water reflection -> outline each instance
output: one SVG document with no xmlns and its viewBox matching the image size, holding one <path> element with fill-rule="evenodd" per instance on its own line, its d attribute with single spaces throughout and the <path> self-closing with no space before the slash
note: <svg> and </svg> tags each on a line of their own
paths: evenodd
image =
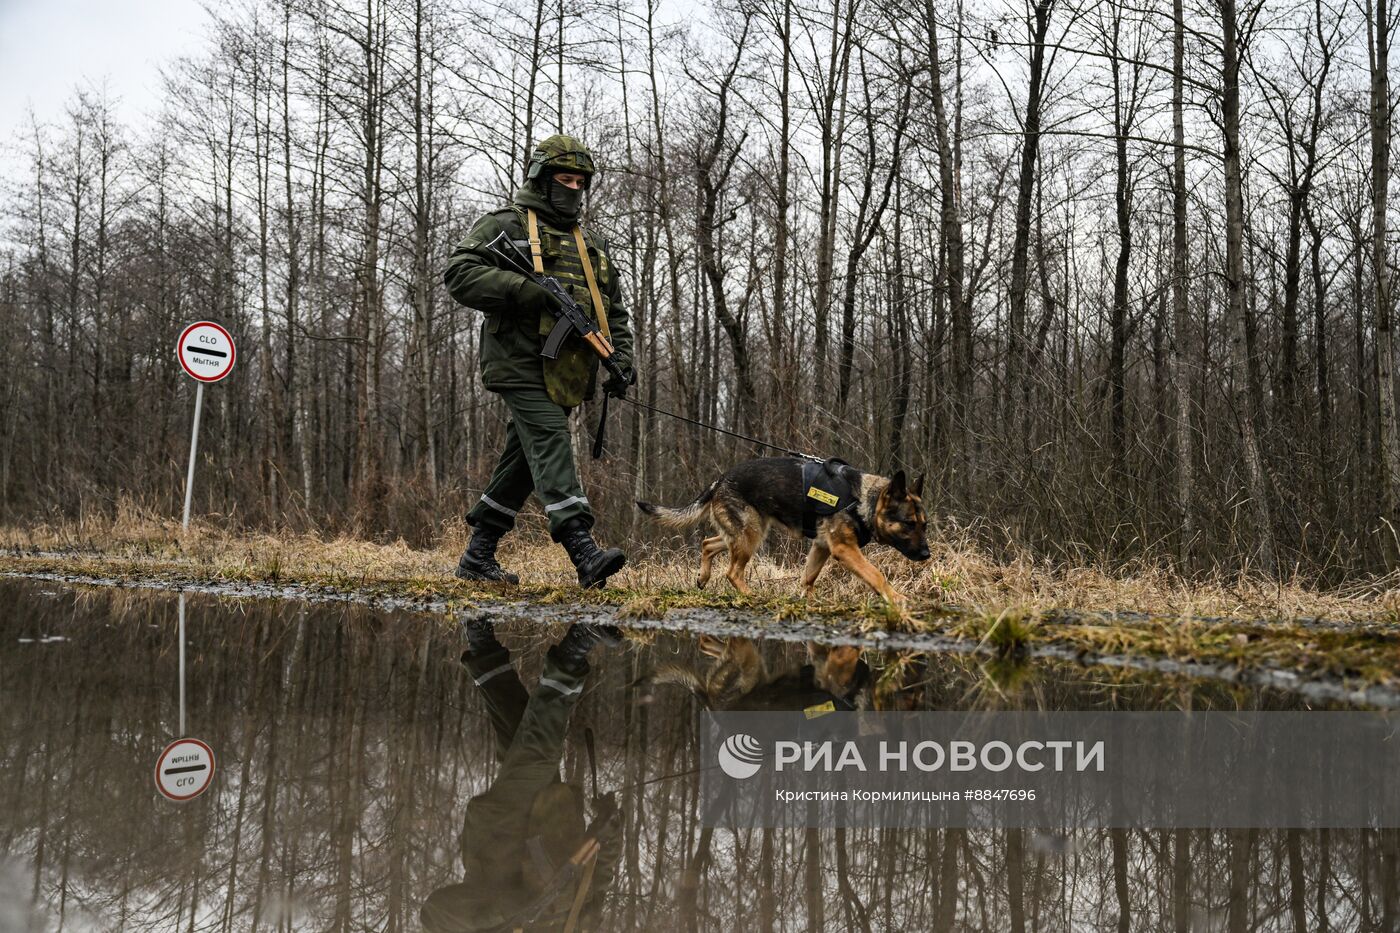
<svg viewBox="0 0 1400 933">
<path fill-rule="evenodd" d="M 813 646 L 692 640 L 644 633 L 619 647 L 594 649 L 586 676 L 559 670 L 547 653 L 563 631 L 526 622 L 496 627 L 499 654 L 469 652 L 461 627 L 438 619 L 378 614 L 354 608 L 188 599 L 188 730 L 216 748 L 222 769 L 208 793 L 185 805 L 163 800 L 150 781 L 155 757 L 178 729 L 177 600 L 129 591 L 56 591 L 49 585 L 0 583 L 0 930 L 417 930 L 423 905 L 447 897 L 476 929 L 528 919 L 491 911 L 544 904 L 553 929 L 564 929 L 590 865 L 576 928 L 615 930 L 1396 930 L 1398 839 L 1389 831 L 1084 831 L 1064 837 L 1017 831 L 710 831 L 698 825 L 695 714 L 698 705 L 800 709 L 822 703 L 892 709 L 1038 708 L 1042 709 L 1301 708 L 1301 699 L 1247 688 L 1051 666 L 999 670 L 962 657 L 842 653 Z M 567 891 L 550 887 L 562 867 L 583 851 Z"/>
<path fill-rule="evenodd" d="M 497 772 L 487 790 L 468 801 L 460 845 L 465 880 L 437 888 L 426 898 L 421 915 L 425 929 L 435 933 L 504 929 L 596 929 L 618 860 L 621 840 L 615 792 L 599 792 L 593 735 L 586 732 L 592 786 L 593 820 L 586 823 L 584 791 L 579 786 L 561 781 L 560 771 L 570 719 L 590 671 L 585 655 L 593 634 L 587 626 L 572 626 L 564 642 L 548 650 L 533 693 L 524 687 L 507 648 L 497 640 L 490 622 L 468 620 L 468 648 L 461 658 L 478 689 L 495 737 Z"/>
</svg>

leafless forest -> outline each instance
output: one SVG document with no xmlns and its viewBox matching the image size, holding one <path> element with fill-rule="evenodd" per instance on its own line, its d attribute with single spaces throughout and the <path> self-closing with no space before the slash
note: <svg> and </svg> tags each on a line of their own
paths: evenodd
<svg viewBox="0 0 1400 933">
<path fill-rule="evenodd" d="M 594 146 L 604 171 L 588 209 L 624 270 L 637 331 L 641 398 L 662 407 L 881 470 L 928 471 L 935 514 L 977 528 L 985 541 L 1071 561 L 1170 561 L 1186 568 L 1249 568 L 1335 580 L 1396 566 L 1400 465 L 1392 339 L 1390 0 L 1181 0 L 1145 5 L 1098 1 L 722 0 L 717 5 L 409 0 L 249 0 L 211 20 L 206 43 L 167 69 L 166 110 L 148 125 L 121 125 L 101 85 L 81 86 L 63 113 L 38 113 L 13 139 L 0 206 L 0 515 L 7 523 L 114 510 L 122 500 L 173 513 L 178 509 L 193 393 L 172 352 L 181 325 L 205 317 L 227 324 L 242 344 L 235 376 L 207 392 L 198 510 L 238 524 L 428 539 L 479 490 L 503 436 L 503 408 L 476 383 L 476 315 L 447 298 L 438 271 L 455 240 L 520 179 L 528 142 L 563 128 Z M 631 497 L 688 498 L 723 464 L 760 451 L 628 406 L 615 406 L 610 458 L 585 465 L 585 481 L 611 535 L 632 529 Z M 597 415 L 578 418 L 582 442 Z"/>
</svg>

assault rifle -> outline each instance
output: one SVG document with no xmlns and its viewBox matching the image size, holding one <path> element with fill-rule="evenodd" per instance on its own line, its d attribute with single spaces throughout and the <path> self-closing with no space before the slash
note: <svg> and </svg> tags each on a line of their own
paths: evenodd
<svg viewBox="0 0 1400 933">
<path fill-rule="evenodd" d="M 629 376 L 613 358 L 614 348 L 608 339 L 588 316 L 565 287 L 554 277 L 535 272 L 533 265 L 509 236 L 504 231 L 484 247 L 509 266 L 554 296 L 560 304 L 557 322 L 543 344 L 542 357 L 557 359 L 564 340 L 573 333 L 579 335 L 596 353 L 609 373 L 625 385 L 630 383 Z M 606 313 L 606 309 L 598 308 L 596 313 Z M 588 257 L 581 257 L 587 263 Z"/>
</svg>

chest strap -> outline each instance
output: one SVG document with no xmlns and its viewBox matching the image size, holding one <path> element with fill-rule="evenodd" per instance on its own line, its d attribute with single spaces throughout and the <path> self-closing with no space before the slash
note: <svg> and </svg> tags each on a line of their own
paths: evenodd
<svg viewBox="0 0 1400 933">
<path fill-rule="evenodd" d="M 556 870 L 548 856 L 542 850 L 539 837 L 532 837 L 527 843 L 527 850 L 541 876 L 547 879 L 545 887 L 535 898 L 501 923 L 487 929 L 484 933 L 522 933 L 527 927 L 542 922 L 552 925 L 562 918 L 560 914 L 545 916 L 560 894 L 578 879 L 568 914 L 565 918 L 564 933 L 575 933 L 593 877 L 602 846 L 596 837 L 587 837 L 569 860 Z"/>
<path fill-rule="evenodd" d="M 858 503 L 849 507 L 848 514 L 854 524 L 857 536 L 858 546 L 863 547 L 870 543 L 873 538 L 873 531 L 864 519 L 860 515 L 857 507 Z"/>
<path fill-rule="evenodd" d="M 849 466 L 843 461 L 834 458 L 823 462 L 807 462 L 803 464 L 801 477 L 804 497 L 802 511 L 802 534 L 808 538 L 815 538 L 818 520 L 843 512 L 853 524 L 859 546 L 863 547 L 872 540 L 873 532 L 859 512 L 860 502 L 858 491 L 843 472 Z"/>
</svg>

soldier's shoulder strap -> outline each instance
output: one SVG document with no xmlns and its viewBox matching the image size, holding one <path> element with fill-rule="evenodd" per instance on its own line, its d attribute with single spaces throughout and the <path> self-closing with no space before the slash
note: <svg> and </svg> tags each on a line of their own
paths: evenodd
<svg viewBox="0 0 1400 933">
<path fill-rule="evenodd" d="M 488 212 L 488 216 L 495 218 L 498 222 L 505 223 L 515 221 L 523 224 L 525 216 L 524 210 L 512 204 Z"/>
<path fill-rule="evenodd" d="M 480 215 L 473 229 L 479 235 L 494 236 L 496 231 L 490 228 L 494 226 L 497 230 L 505 231 L 518 239 L 519 231 L 523 229 L 523 220 L 518 219 L 516 211 L 513 207 L 508 206 L 486 212 Z"/>
<path fill-rule="evenodd" d="M 580 224 L 579 226 L 583 231 L 584 236 L 589 248 L 596 252 L 600 258 L 600 276 L 608 281 L 612 281 L 617 274 L 618 264 L 616 257 L 612 253 L 610 240 L 598 233 L 592 231 Z"/>
<path fill-rule="evenodd" d="M 598 234 L 581 224 L 577 226 L 582 232 L 585 240 L 588 246 L 604 254 L 608 253 L 610 244 L 602 235 Z"/>
</svg>

